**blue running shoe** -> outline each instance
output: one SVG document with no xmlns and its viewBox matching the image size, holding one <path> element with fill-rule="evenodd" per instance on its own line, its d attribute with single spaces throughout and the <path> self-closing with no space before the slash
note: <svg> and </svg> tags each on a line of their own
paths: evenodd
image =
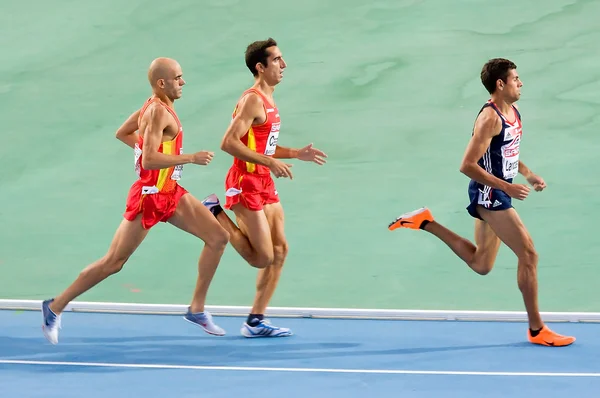
<svg viewBox="0 0 600 398">
<path fill-rule="evenodd" d="M 214 214 L 217 207 L 220 206 L 220 202 L 216 194 L 211 194 L 202 200 L 202 204 L 206 207 Z"/>
<path fill-rule="evenodd" d="M 54 301 L 54 299 L 50 299 L 42 302 L 42 309 L 43 321 L 42 328 L 44 335 L 49 342 L 53 344 L 58 344 L 58 339 L 59 330 L 61 327 L 61 315 L 56 315 L 49 307 L 50 303 Z"/>
<path fill-rule="evenodd" d="M 262 320 L 255 326 L 250 326 L 246 321 L 243 325 L 241 329 L 241 334 L 245 337 L 249 338 L 268 337 L 287 337 L 292 336 L 292 332 L 289 328 L 284 328 L 271 325 L 268 320 Z"/>
<path fill-rule="evenodd" d="M 209 334 L 219 336 L 223 336 L 226 334 L 225 330 L 221 328 L 213 322 L 212 315 L 207 311 L 199 313 L 192 313 L 190 308 L 188 306 L 188 312 L 184 315 L 184 319 L 189 322 L 201 327 L 203 330 Z"/>
</svg>

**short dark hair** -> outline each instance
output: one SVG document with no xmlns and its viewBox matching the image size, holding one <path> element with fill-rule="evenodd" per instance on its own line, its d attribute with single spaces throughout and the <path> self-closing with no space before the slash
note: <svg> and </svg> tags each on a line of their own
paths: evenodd
<svg viewBox="0 0 600 398">
<path fill-rule="evenodd" d="M 266 50 L 270 47 L 277 46 L 277 42 L 271 38 L 266 39 L 268 40 L 256 41 L 247 46 L 245 54 L 245 59 L 246 65 L 255 77 L 258 75 L 258 71 L 256 68 L 256 64 L 260 62 L 262 64 L 266 67 L 267 65 L 267 59 L 270 53 Z"/>
<path fill-rule="evenodd" d="M 481 79 L 482 83 L 489 93 L 492 94 L 496 91 L 496 83 L 499 78 L 506 84 L 508 75 L 511 69 L 517 69 L 517 65 L 508 59 L 500 58 L 494 58 L 485 63 L 481 71 Z"/>
</svg>

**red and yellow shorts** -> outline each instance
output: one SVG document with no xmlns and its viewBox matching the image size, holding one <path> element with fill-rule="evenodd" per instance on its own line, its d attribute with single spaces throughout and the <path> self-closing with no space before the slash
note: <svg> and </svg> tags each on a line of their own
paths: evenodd
<svg viewBox="0 0 600 398">
<path fill-rule="evenodd" d="M 229 210 L 234 205 L 239 203 L 250 210 L 257 211 L 262 210 L 265 205 L 279 202 L 279 197 L 273 180 L 270 174 L 259 174 L 249 173 L 232 166 L 227 174 L 225 183 L 226 193 L 226 202 L 224 207 Z"/>
<path fill-rule="evenodd" d="M 123 216 L 126 220 L 133 221 L 140 214 L 142 214 L 142 224 L 145 229 L 149 229 L 160 222 L 167 222 L 173 215 L 182 196 L 189 192 L 178 184 L 175 185 L 175 189 L 167 193 L 163 193 L 143 194 L 144 188 L 142 183 L 139 180 L 134 183 L 130 189 L 127 199 L 125 212 Z"/>
</svg>

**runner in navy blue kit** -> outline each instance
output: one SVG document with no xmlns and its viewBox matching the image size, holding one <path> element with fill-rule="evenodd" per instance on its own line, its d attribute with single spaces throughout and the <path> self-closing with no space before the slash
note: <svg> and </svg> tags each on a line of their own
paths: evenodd
<svg viewBox="0 0 600 398">
<path fill-rule="evenodd" d="M 545 326 L 538 309 L 537 278 L 538 256 L 531 237 L 512 204 L 512 199 L 523 200 L 527 197 L 530 189 L 527 185 L 513 183 L 513 179 L 520 173 L 537 192 L 547 188 L 544 180 L 532 172 L 519 158 L 522 133 L 521 115 L 514 103 L 520 99 L 522 83 L 516 71 L 516 65 L 509 60 L 498 58 L 488 61 L 481 70 L 481 82 L 492 96 L 482 107 L 477 117 L 471 138 L 461 164 L 460 171 L 470 178 L 468 193 L 470 202 L 467 208 L 468 213 L 475 218 L 475 244 L 451 231 L 435 221 L 429 209 L 423 208 L 402 215 L 389 224 L 389 229 L 407 228 L 427 231 L 441 240 L 472 269 L 479 274 L 486 275 L 492 270 L 501 242 L 505 243 L 518 257 L 518 285 L 523 297 L 529 320 L 528 338 L 531 343 L 549 346 L 563 346 L 572 344 L 576 338 L 557 334 Z"/>
</svg>

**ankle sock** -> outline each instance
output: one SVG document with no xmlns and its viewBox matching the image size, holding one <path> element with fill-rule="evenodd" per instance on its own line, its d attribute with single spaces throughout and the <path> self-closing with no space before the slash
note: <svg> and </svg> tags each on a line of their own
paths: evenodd
<svg viewBox="0 0 600 398">
<path fill-rule="evenodd" d="M 535 337 L 541 332 L 542 328 L 538 329 L 539 330 L 534 330 L 530 328 L 530 332 L 532 337 Z"/>
<path fill-rule="evenodd" d="M 217 205 L 210 209 L 210 210 L 215 217 L 217 217 L 217 215 L 223 211 L 222 207 L 219 205 Z"/>
<path fill-rule="evenodd" d="M 249 315 L 246 322 L 248 325 L 253 327 L 258 325 L 264 318 L 264 315 L 262 314 L 249 314 Z"/>
</svg>

